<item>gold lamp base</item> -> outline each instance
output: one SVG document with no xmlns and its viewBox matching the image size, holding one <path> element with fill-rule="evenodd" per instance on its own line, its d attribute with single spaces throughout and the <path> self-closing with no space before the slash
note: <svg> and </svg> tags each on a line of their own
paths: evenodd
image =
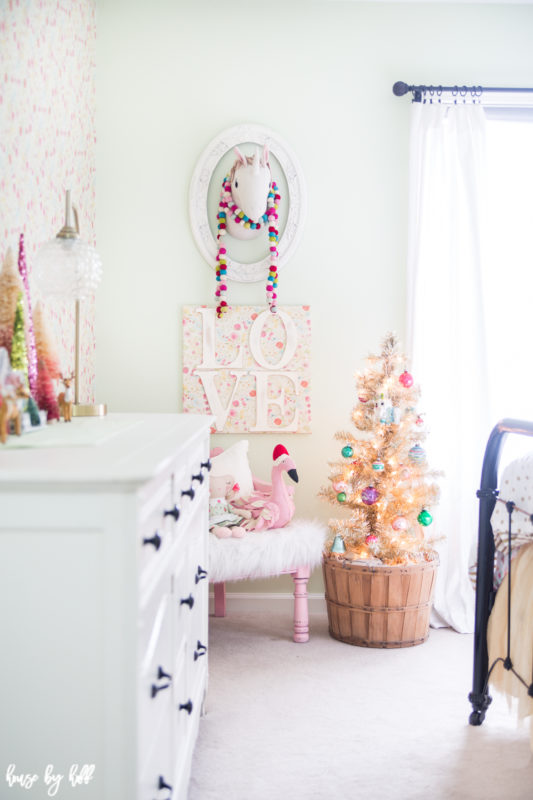
<svg viewBox="0 0 533 800">
<path fill-rule="evenodd" d="M 107 415 L 107 404 L 94 404 L 96 405 L 87 404 L 73 403 L 72 408 L 72 417 L 99 417 Z"/>
</svg>

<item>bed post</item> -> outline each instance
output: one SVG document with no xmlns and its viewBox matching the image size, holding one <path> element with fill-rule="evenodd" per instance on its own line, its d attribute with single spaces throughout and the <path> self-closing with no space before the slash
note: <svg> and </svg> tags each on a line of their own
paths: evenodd
<svg viewBox="0 0 533 800">
<path fill-rule="evenodd" d="M 475 726 L 482 725 L 486 711 L 492 700 L 488 692 L 487 680 L 488 670 L 487 625 L 494 597 L 493 584 L 494 562 L 494 539 L 490 520 L 498 494 L 497 485 L 501 446 L 508 432 L 533 436 L 533 423 L 519 420 L 503 419 L 493 428 L 487 443 L 483 462 L 480 488 L 476 494 L 480 501 L 479 516 L 476 591 L 473 679 L 472 691 L 468 697 L 473 709 L 469 718 L 470 724 Z"/>
</svg>

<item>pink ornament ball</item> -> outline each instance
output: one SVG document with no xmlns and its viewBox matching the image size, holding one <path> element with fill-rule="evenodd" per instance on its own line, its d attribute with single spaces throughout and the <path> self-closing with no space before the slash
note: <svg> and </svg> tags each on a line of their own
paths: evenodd
<svg viewBox="0 0 533 800">
<path fill-rule="evenodd" d="M 407 529 L 408 525 L 406 518 L 401 516 L 398 516 L 393 519 L 392 524 L 392 528 L 396 531 L 403 531 Z"/>
<path fill-rule="evenodd" d="M 378 541 L 378 537 L 374 534 L 370 534 L 366 536 L 365 540 L 366 544 L 370 545 L 375 543 Z"/>
<path fill-rule="evenodd" d="M 406 388 L 412 387 L 413 383 L 413 376 L 406 370 L 400 375 L 399 379 L 400 383 Z"/>
<path fill-rule="evenodd" d="M 346 482 L 342 481 L 338 481 L 333 483 L 332 484 L 332 488 L 337 492 L 346 491 L 347 487 L 348 489 Z"/>
</svg>

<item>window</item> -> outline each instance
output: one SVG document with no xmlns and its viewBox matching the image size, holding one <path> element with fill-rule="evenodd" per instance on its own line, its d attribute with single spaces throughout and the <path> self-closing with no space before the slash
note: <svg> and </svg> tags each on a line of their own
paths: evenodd
<svg viewBox="0 0 533 800">
<path fill-rule="evenodd" d="M 487 201 L 486 214 L 487 226 L 482 238 L 484 251 L 483 255 L 487 345 L 489 360 L 491 415 L 495 422 L 504 417 L 533 420 L 533 109 L 487 109 Z M 511 436 L 505 450 L 506 460 L 524 449 L 516 446 L 514 440 L 519 439 L 531 450 L 531 440 Z"/>
</svg>

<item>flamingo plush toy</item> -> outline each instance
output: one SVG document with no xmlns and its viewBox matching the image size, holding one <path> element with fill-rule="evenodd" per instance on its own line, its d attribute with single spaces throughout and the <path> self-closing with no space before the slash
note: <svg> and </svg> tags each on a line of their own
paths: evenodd
<svg viewBox="0 0 533 800">
<path fill-rule="evenodd" d="M 251 512 L 252 518 L 241 524 L 245 529 L 257 531 L 283 527 L 291 521 L 295 511 L 295 506 L 293 500 L 294 488 L 286 485 L 282 477 L 283 472 L 287 472 L 290 478 L 297 484 L 298 476 L 295 464 L 284 445 L 278 444 L 273 451 L 273 459 L 274 463 L 271 473 L 271 484 L 254 478 L 254 492 L 248 497 L 244 497 L 233 501 L 234 505 Z"/>
</svg>

